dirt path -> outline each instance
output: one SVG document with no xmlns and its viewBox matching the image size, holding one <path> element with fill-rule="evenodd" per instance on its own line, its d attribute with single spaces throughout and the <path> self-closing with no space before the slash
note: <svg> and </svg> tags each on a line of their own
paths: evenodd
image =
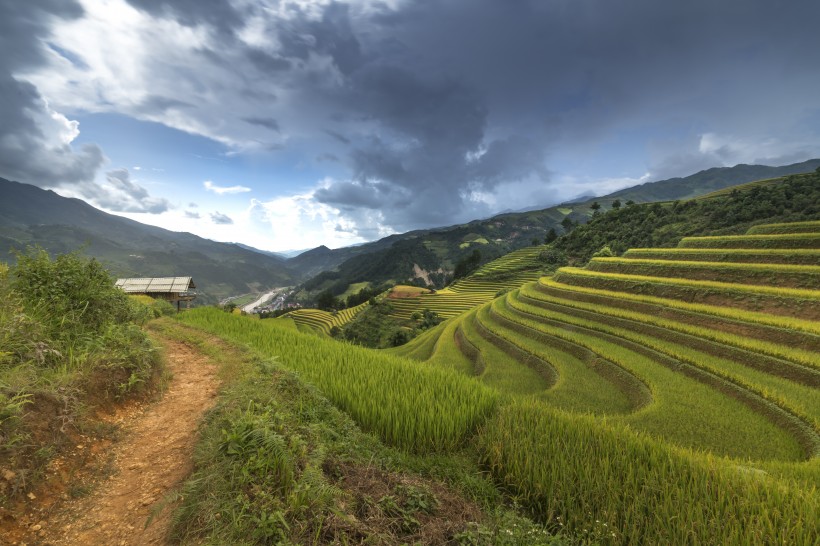
<svg viewBox="0 0 820 546">
<path fill-rule="evenodd" d="M 147 524 L 152 512 L 161 507 L 164 496 L 182 481 L 192 470 L 192 455 L 199 423 L 205 411 L 213 405 L 219 384 L 215 367 L 208 358 L 186 344 L 170 340 L 164 340 L 169 370 L 173 375 L 168 389 L 160 401 L 142 408 L 126 418 L 129 422 L 123 434 L 123 439 L 112 446 L 114 466 L 112 476 L 96 488 L 88 497 L 70 501 L 37 531 L 37 538 L 28 544 L 57 545 L 146 545 L 165 544 L 170 522 L 169 509 L 161 511 Z"/>
</svg>

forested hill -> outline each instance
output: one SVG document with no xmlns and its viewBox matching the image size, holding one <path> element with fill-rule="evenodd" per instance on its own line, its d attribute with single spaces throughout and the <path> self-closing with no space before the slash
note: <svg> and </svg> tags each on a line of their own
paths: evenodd
<svg viewBox="0 0 820 546">
<path fill-rule="evenodd" d="M 418 231 L 394 236 L 355 248 L 355 254 L 338 261 L 349 249 L 332 250 L 320 247 L 302 256 L 311 255 L 311 267 L 315 270 L 325 261 L 326 271 L 305 282 L 300 296 L 308 301 L 321 291 L 329 290 L 335 295 L 343 294 L 351 284 L 366 282 L 376 285 L 385 282 L 408 282 L 419 276 L 417 266 L 440 288 L 459 263 L 469 259 L 477 250 L 480 255 L 480 263 L 485 263 L 516 249 L 531 245 L 534 241 L 543 242 L 552 229 L 558 236 L 614 207 L 625 207 L 627 202 L 640 203 L 692 198 L 739 184 L 797 173 L 811 172 L 820 167 L 820 158 L 781 167 L 754 165 L 738 165 L 734 167 L 709 169 L 689 176 L 644 184 L 578 203 L 570 203 L 535 211 L 502 214 L 491 218 L 435 230 Z M 288 263 L 294 263 L 301 258 L 297 257 Z"/>
<path fill-rule="evenodd" d="M 587 224 L 579 226 L 555 241 L 554 250 L 565 253 L 568 263 L 583 264 L 594 254 L 606 246 L 616 255 L 630 248 L 673 247 L 684 237 L 702 235 L 736 235 L 745 233 L 748 228 L 756 224 L 767 223 L 794 222 L 820 219 L 820 166 L 816 171 L 763 182 L 743 185 L 697 199 L 638 205 L 623 206 L 616 210 L 596 214 Z"/>
<path fill-rule="evenodd" d="M 220 298 L 273 286 L 284 286 L 294 282 L 295 274 L 286 266 L 283 258 L 263 254 L 242 248 L 236 245 L 216 242 L 188 233 L 174 232 L 103 212 L 78 199 L 70 199 L 32 185 L 17 183 L 0 178 L 0 261 L 15 261 L 10 249 L 24 250 L 27 245 L 39 245 L 54 254 L 81 250 L 99 260 L 118 276 L 193 276 L 200 290 L 199 303 L 214 303 Z"/>
</svg>

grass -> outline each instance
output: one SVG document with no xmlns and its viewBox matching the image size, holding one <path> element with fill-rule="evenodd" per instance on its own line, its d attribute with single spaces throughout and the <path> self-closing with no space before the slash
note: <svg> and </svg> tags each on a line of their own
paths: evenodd
<svg viewBox="0 0 820 546">
<path fill-rule="evenodd" d="M 371 287 L 369 282 L 351 283 L 341 295 L 337 296 L 340 300 L 345 301 L 349 296 L 357 294 L 363 289 Z"/>
<path fill-rule="evenodd" d="M 267 357 L 278 357 L 285 367 L 301 374 L 304 379 L 320 388 L 332 401 L 349 414 L 364 428 L 376 432 L 389 444 L 419 452 L 441 451 L 456 447 L 482 421 L 495 405 L 495 396 L 491 391 L 461 382 L 455 373 L 435 368 L 420 369 L 407 360 L 356 347 L 277 328 L 273 321 L 263 321 L 227 314 L 216 309 L 203 308 L 189 311 L 180 317 L 184 322 L 216 333 L 233 342 L 250 344 Z"/>
<path fill-rule="evenodd" d="M 552 410 L 535 401 L 519 400 L 502 406 L 496 419 L 490 420 L 481 432 L 482 459 L 496 478 L 516 492 L 519 498 L 554 527 L 589 537 L 591 543 L 618 544 L 812 544 L 816 539 L 817 490 L 774 479 L 763 473 L 731 466 L 714 457 L 677 450 L 619 424 Z"/>
<path fill-rule="evenodd" d="M 587 349 L 561 341 L 556 338 L 540 335 L 538 331 L 504 316 L 504 299 L 498 299 L 490 305 L 483 325 L 497 336 L 515 343 L 523 350 L 549 363 L 557 371 L 557 379 L 553 387 L 539 394 L 539 398 L 558 408 L 573 412 L 604 414 L 628 413 L 641 408 L 652 401 L 651 394 L 644 384 L 624 370 L 602 359 Z"/>
<path fill-rule="evenodd" d="M 656 350 L 670 348 L 654 342 L 648 352 L 643 348 L 654 340 L 640 337 L 636 343 L 627 343 L 604 326 L 564 314 L 542 309 L 511 297 L 508 301 L 512 320 L 526 319 L 528 325 L 541 331 L 581 345 L 614 362 L 645 382 L 652 393 L 654 402 L 642 411 L 624 418 L 634 426 L 678 445 L 706 450 L 739 458 L 790 460 L 805 459 L 805 452 L 791 433 L 771 422 L 769 417 L 761 415 L 712 386 L 717 382 L 702 383 L 703 377 L 696 373 L 686 374 L 677 358 L 688 354 L 683 348 L 672 356 Z M 759 440 L 762 436 L 771 439 L 763 444 Z"/>
<path fill-rule="evenodd" d="M 820 428 L 820 392 L 817 388 L 817 374 L 812 376 L 813 383 L 799 383 L 794 377 L 776 375 L 767 366 L 755 366 L 751 362 L 755 355 L 749 352 L 738 353 L 721 351 L 721 346 L 689 335 L 683 336 L 671 334 L 667 328 L 651 326 L 642 320 L 623 320 L 607 316 L 607 310 L 599 308 L 589 311 L 573 307 L 572 302 L 550 299 L 546 301 L 533 300 L 525 297 L 525 301 L 533 303 L 546 309 L 568 314 L 585 326 L 600 322 L 594 329 L 634 341 L 677 359 L 720 376 L 759 394 L 796 416 L 802 416 L 804 422 L 811 423 L 815 432 L 798 430 L 797 435 L 805 438 L 802 443 L 810 454 L 818 451 L 820 443 L 817 433 Z M 795 424 L 790 417 L 782 424 L 791 429 Z M 774 421 L 780 422 L 784 416 L 773 414 Z"/>
<path fill-rule="evenodd" d="M 257 352 L 213 339 L 213 335 L 167 320 L 152 325 L 159 334 L 188 342 L 218 363 L 224 386 L 214 409 L 207 414 L 195 453 L 194 470 L 172 499 L 178 500 L 173 517 L 172 541 L 183 544 L 396 544 L 400 543 L 439 544 L 454 540 L 460 544 L 484 544 L 486 539 L 495 544 L 523 545 L 532 544 L 572 544 L 506 507 L 504 497 L 476 464 L 477 457 L 471 453 L 418 456 L 385 446 L 374 435 L 363 432 L 348 415 L 338 410 L 323 394 L 294 373 Z"/>
<path fill-rule="evenodd" d="M 253 293 L 243 295 L 239 296 L 230 299 L 230 302 L 234 304 L 238 307 L 242 307 L 251 303 L 258 299 L 258 295 Z"/>
<path fill-rule="evenodd" d="M 682 248 L 774 248 L 783 249 L 787 248 L 802 249 L 815 249 L 820 248 L 820 233 L 798 233 L 796 234 L 773 234 L 729 236 L 684 237 L 678 245 Z"/>
<path fill-rule="evenodd" d="M 332 312 L 316 309 L 298 309 L 290 312 L 275 319 L 279 321 L 283 320 L 290 319 L 300 326 L 309 328 L 320 334 L 327 335 L 331 334 L 331 329 L 335 327 L 341 328 L 345 325 L 353 320 L 357 314 L 365 309 L 369 304 L 366 302 L 354 307 Z"/>
<path fill-rule="evenodd" d="M 747 232 L 748 235 L 790 234 L 801 233 L 820 233 L 820 221 L 807 221 L 803 222 L 797 222 L 759 225 L 751 227 Z"/>
<path fill-rule="evenodd" d="M 758 311 L 764 308 L 766 313 L 787 316 L 803 320 L 820 319 L 820 291 L 757 285 L 741 285 L 734 283 L 673 278 L 661 278 L 645 275 L 629 275 L 613 273 L 607 273 L 567 267 L 557 271 L 553 279 L 564 284 L 663 298 L 683 300 L 690 303 L 724 305 L 750 311 Z"/>
<path fill-rule="evenodd" d="M 820 266 L 820 250 L 816 249 L 719 249 L 677 248 L 639 248 L 630 249 L 623 254 L 623 258 L 630 258 L 656 260 L 670 260 L 716 262 L 751 263 L 762 264 L 766 263 L 777 264 L 808 265 Z"/>
<path fill-rule="evenodd" d="M 781 316 L 760 312 L 694 303 L 630 292 L 598 289 L 589 287 L 562 283 L 550 278 L 541 278 L 538 285 L 548 289 L 571 290 L 576 298 L 580 294 L 595 297 L 617 300 L 621 302 L 628 302 L 636 306 L 647 305 L 652 306 L 654 312 L 659 313 L 666 308 L 684 313 L 700 315 L 740 322 L 766 326 L 787 332 L 791 330 L 820 336 L 820 324 L 816 321 Z M 637 307 L 643 309 L 647 307 Z"/>
<path fill-rule="evenodd" d="M 631 257 L 626 258 L 604 257 L 592 259 L 587 266 L 588 270 L 620 274 L 650 276 L 737 283 L 749 285 L 762 285 L 771 286 L 776 285 L 778 289 L 785 288 L 812 288 L 820 286 L 820 266 L 804 265 L 745 263 L 639 259 Z"/>
<path fill-rule="evenodd" d="M 559 296 L 539 291 L 537 287 L 524 287 L 521 292 L 532 299 L 547 299 L 562 305 L 594 312 L 609 317 L 615 317 L 657 326 L 667 331 L 679 332 L 701 340 L 706 340 L 742 349 L 751 353 L 767 355 L 776 358 L 783 359 L 810 368 L 820 370 L 820 363 L 818 363 L 816 351 L 797 348 L 790 346 L 766 341 L 743 335 L 738 335 L 716 329 L 712 322 L 707 319 L 702 322 L 703 326 L 672 320 L 638 311 L 633 311 L 605 305 L 599 299 L 595 303 L 574 300 L 572 290 L 566 290 Z M 749 354 L 742 354 L 740 358 L 749 359 Z"/>
<path fill-rule="evenodd" d="M 429 309 L 443 318 L 452 318 L 489 301 L 501 292 L 513 289 L 523 284 L 537 279 L 540 275 L 543 264 L 537 260 L 545 246 L 531 246 L 511 252 L 481 267 L 466 278 L 460 279 L 445 289 L 432 292 L 414 287 L 396 286 L 391 292 L 390 303 L 395 310 L 390 314 L 399 320 L 408 320 L 416 312 Z"/>
</svg>

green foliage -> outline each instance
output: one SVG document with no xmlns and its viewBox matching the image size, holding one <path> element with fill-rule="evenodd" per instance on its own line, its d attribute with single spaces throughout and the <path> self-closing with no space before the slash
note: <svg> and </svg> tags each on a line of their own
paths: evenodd
<svg viewBox="0 0 820 546">
<path fill-rule="evenodd" d="M 552 410 L 535 401 L 523 400 L 503 406 L 498 415 L 483 428 L 480 442 L 484 462 L 499 480 L 516 491 L 521 502 L 531 507 L 549 523 L 549 528 L 565 530 L 597 542 L 617 544 L 683 544 L 687 543 L 746 544 L 764 543 L 793 544 L 811 544 L 816 537 L 817 491 L 803 489 L 798 485 L 723 463 L 715 458 L 674 450 L 624 427 Z"/>
<path fill-rule="evenodd" d="M 469 255 L 465 257 L 456 264 L 453 275 L 453 279 L 456 280 L 466 276 L 476 269 L 481 261 L 481 253 L 478 249 L 474 249 Z"/>
<path fill-rule="evenodd" d="M 420 368 L 409 361 L 361 348 L 278 328 L 275 321 L 263 321 L 223 313 L 206 307 L 183 313 L 180 318 L 183 322 L 201 327 L 235 342 L 249 344 L 263 354 L 279 357 L 284 366 L 300 373 L 304 379 L 316 385 L 339 407 L 350 414 L 363 428 L 376 432 L 388 443 L 416 452 L 445 451 L 461 444 L 465 438 L 494 408 L 496 401 L 495 393 L 478 385 L 463 382 L 456 374 L 445 370 Z"/>
<path fill-rule="evenodd" d="M 420 317 L 420 321 L 417 327 L 421 330 L 426 330 L 435 326 L 442 322 L 442 318 L 436 312 L 432 311 L 428 308 L 425 308 L 422 312 Z"/>
<path fill-rule="evenodd" d="M 333 294 L 330 290 L 325 290 L 318 295 L 316 302 L 318 308 L 325 311 L 329 311 L 334 309 L 338 309 L 343 306 L 341 302 Z"/>
<path fill-rule="evenodd" d="M 752 225 L 764 222 L 803 221 L 817 219 L 820 215 L 820 174 L 812 174 L 790 176 L 777 183 L 755 186 L 745 191 L 738 191 L 712 198 L 639 205 L 631 205 L 602 214 L 557 240 L 554 244 L 555 248 L 566 253 L 571 262 L 584 263 L 597 251 L 607 244 L 617 255 L 632 247 L 668 247 L 676 245 L 683 237 L 718 233 L 735 234 L 742 233 Z M 571 231 L 571 221 L 565 227 L 566 232 Z"/>
<path fill-rule="evenodd" d="M 159 363 L 158 353 L 139 325 L 154 316 L 157 309 L 129 297 L 116 287 L 105 269 L 96 260 L 84 258 L 75 253 L 51 258 L 43 249 L 31 249 L 25 254 L 19 254 L 17 264 L 10 268 L 0 263 L 0 455 L 6 467 L 22 474 L 39 472 L 49 458 L 43 454 L 54 455 L 71 428 L 84 426 L 84 417 L 80 410 L 91 399 L 118 398 L 147 386 Z M 50 408 L 52 403 L 63 408 L 59 414 Z M 0 488 L 0 501 L 5 492 Z"/>
<path fill-rule="evenodd" d="M 31 248 L 26 254 L 17 253 L 17 264 L 12 273 L 12 288 L 21 295 L 23 305 L 27 313 L 36 315 L 49 337 L 68 341 L 87 334 L 100 334 L 108 324 L 127 322 L 133 318 L 133 310 L 125 293 L 114 287 L 112 278 L 99 262 L 93 259 L 85 259 L 74 253 L 61 255 L 52 260 L 46 251 L 40 248 Z"/>
<path fill-rule="evenodd" d="M 568 264 L 568 259 L 566 253 L 560 250 L 553 248 L 549 248 L 539 253 L 538 260 L 540 261 L 553 269 Z"/>
<path fill-rule="evenodd" d="M 606 245 L 603 247 L 598 251 L 593 254 L 593 257 L 597 258 L 602 257 L 611 257 L 615 256 L 615 254 L 608 245 Z"/>
<path fill-rule="evenodd" d="M 342 337 L 349 342 L 366 347 L 377 348 L 394 347 L 402 344 L 408 340 L 410 335 L 403 327 L 401 321 L 396 319 L 391 316 L 392 307 L 390 303 L 381 302 L 374 305 L 369 305 L 342 328 Z"/>
</svg>

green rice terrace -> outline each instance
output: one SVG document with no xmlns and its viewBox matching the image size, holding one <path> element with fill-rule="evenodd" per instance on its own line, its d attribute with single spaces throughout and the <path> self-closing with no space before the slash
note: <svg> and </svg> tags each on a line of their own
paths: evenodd
<svg viewBox="0 0 820 546">
<path fill-rule="evenodd" d="M 387 295 L 388 300 L 393 309 L 392 315 L 400 319 L 408 319 L 416 312 L 428 309 L 445 318 L 454 317 L 494 298 L 500 291 L 515 287 L 538 278 L 541 264 L 537 261 L 538 255 L 544 250 L 545 246 L 533 246 L 514 251 L 485 265 L 468 277 L 457 281 L 447 288 L 436 291 L 416 291 L 404 292 L 400 289 Z"/>
<path fill-rule="evenodd" d="M 468 453 L 538 521 L 583 543 L 640 544 L 818 544 L 820 517 L 820 222 L 757 226 L 747 235 L 684 238 L 678 248 L 629 250 L 619 258 L 593 258 L 585 268 L 563 267 L 551 277 L 538 277 L 530 266 L 545 247 L 524 248 L 490 264 L 447 289 L 434 293 L 414 291 L 391 302 L 402 317 L 427 307 L 450 319 L 394 350 L 374 351 L 308 335 L 276 320 L 261 321 L 204 308 L 188 312 L 180 319 L 270 355 L 324 392 L 332 402 L 388 444 L 415 454 Z M 346 318 L 303 310 L 290 316 L 323 332 Z"/>
<path fill-rule="evenodd" d="M 340 327 L 349 322 L 361 311 L 368 305 L 366 302 L 354 307 L 332 312 L 316 309 L 298 309 L 283 315 L 282 320 L 291 319 L 297 326 L 300 330 L 318 332 L 322 334 L 329 334 L 333 326 Z"/>
</svg>

